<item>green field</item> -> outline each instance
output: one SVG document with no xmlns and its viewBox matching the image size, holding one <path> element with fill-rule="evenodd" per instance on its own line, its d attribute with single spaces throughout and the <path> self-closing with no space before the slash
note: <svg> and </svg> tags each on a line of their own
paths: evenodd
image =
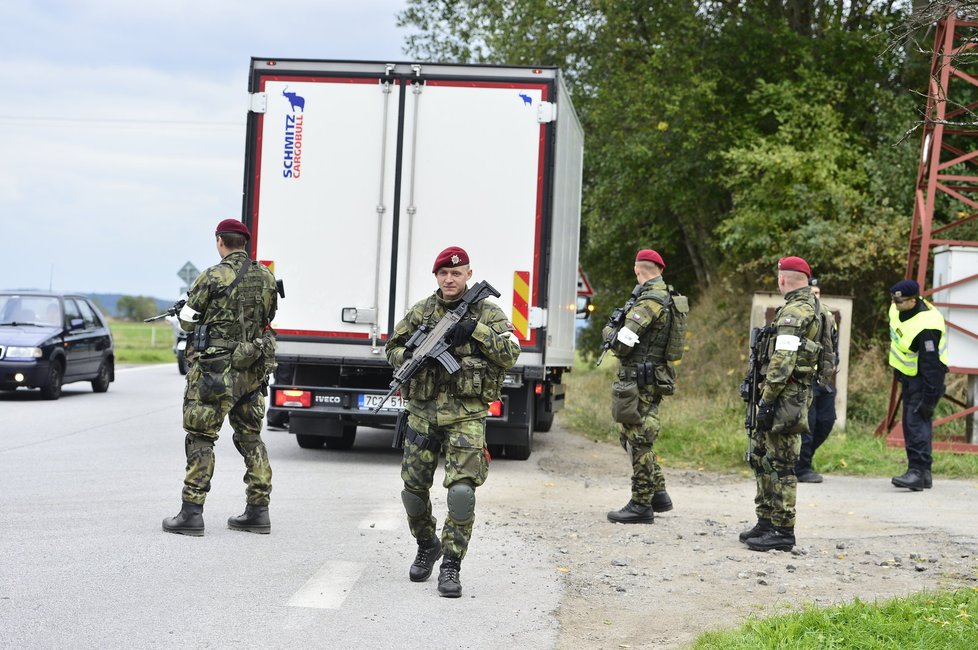
<svg viewBox="0 0 978 650">
<path fill-rule="evenodd" d="M 109 325 L 114 337 L 116 352 L 116 361 L 117 365 L 126 364 L 168 363 L 175 362 L 175 357 L 172 349 L 174 344 L 174 332 L 172 326 L 162 320 L 151 323 L 133 322 L 110 319 Z"/>
</svg>

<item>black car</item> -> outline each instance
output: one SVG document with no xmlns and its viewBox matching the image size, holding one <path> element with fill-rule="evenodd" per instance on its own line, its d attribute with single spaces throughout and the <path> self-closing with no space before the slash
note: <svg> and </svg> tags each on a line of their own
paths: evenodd
<svg viewBox="0 0 978 650">
<path fill-rule="evenodd" d="M 37 292 L 0 291 L 0 390 L 10 391 L 22 387 L 40 389 L 42 398 L 56 400 L 61 396 L 62 383 L 90 381 L 95 392 L 106 392 L 114 378 L 114 341 L 106 320 L 94 304 L 81 295 Z"/>
</svg>

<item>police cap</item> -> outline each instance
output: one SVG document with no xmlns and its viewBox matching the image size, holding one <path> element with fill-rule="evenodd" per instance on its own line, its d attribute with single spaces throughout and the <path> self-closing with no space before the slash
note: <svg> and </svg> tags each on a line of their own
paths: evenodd
<svg viewBox="0 0 978 650">
<path fill-rule="evenodd" d="M 456 246 L 450 246 L 439 253 L 435 261 L 432 269 L 432 273 L 436 273 L 441 268 L 452 268 L 469 264 L 469 256 L 465 250 Z"/>
<path fill-rule="evenodd" d="M 918 283 L 911 279 L 906 279 L 898 282 L 889 289 L 892 298 L 906 298 L 918 296 L 920 291 Z"/>
</svg>

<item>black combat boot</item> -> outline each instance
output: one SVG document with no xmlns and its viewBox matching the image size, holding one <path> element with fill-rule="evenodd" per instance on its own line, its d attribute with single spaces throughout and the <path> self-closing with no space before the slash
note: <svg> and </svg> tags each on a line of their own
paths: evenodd
<svg viewBox="0 0 978 650">
<path fill-rule="evenodd" d="M 670 497 L 664 489 L 663 491 L 654 493 L 651 503 L 653 512 L 660 513 L 670 511 L 673 509 L 673 504 Z"/>
<path fill-rule="evenodd" d="M 652 523 L 654 520 L 653 506 L 649 505 L 638 504 L 634 500 L 630 500 L 623 508 L 617 511 L 610 511 L 606 514 L 609 521 L 617 523 Z"/>
<path fill-rule="evenodd" d="M 180 512 L 175 516 L 164 519 L 162 523 L 162 528 L 166 532 L 191 536 L 204 536 L 204 524 L 202 516 L 202 510 L 203 506 L 187 502 L 183 502 Z"/>
<path fill-rule="evenodd" d="M 923 476 L 923 487 L 926 489 L 931 489 L 933 484 L 932 475 L 931 470 L 922 470 Z"/>
<path fill-rule="evenodd" d="M 771 550 L 789 551 L 795 546 L 794 527 L 780 527 L 771 525 L 772 527 L 758 536 L 748 538 L 746 541 L 747 546 L 752 550 L 765 552 Z"/>
<path fill-rule="evenodd" d="M 891 479 L 891 483 L 895 486 L 903 488 L 907 488 L 913 491 L 922 491 L 926 486 L 923 471 L 915 468 L 911 468 L 902 475 Z"/>
<path fill-rule="evenodd" d="M 796 472 L 797 481 L 803 483 L 823 483 L 823 476 L 816 472 L 810 467 L 804 467 L 806 468 L 797 469 Z"/>
<path fill-rule="evenodd" d="M 747 539 L 758 536 L 771 529 L 772 528 L 772 524 L 771 520 L 763 518 L 759 518 L 756 524 L 750 529 L 743 531 L 739 534 L 739 539 L 741 543 L 746 543 Z"/>
<path fill-rule="evenodd" d="M 261 534 L 270 534 L 270 522 L 267 505 L 258 505 L 246 504 L 245 511 L 242 515 L 230 517 L 227 522 L 230 529 Z"/>
<path fill-rule="evenodd" d="M 457 598 L 461 596 L 462 590 L 459 573 L 460 571 L 460 559 L 455 557 L 445 556 L 440 567 L 440 571 L 438 579 L 438 591 L 441 596 L 449 598 Z"/>
<path fill-rule="evenodd" d="M 409 570 L 409 577 L 412 582 L 422 582 L 427 580 L 430 576 L 433 570 L 434 563 L 442 556 L 442 549 L 440 541 L 438 537 L 434 537 L 425 543 L 419 542 L 417 555 Z"/>
</svg>

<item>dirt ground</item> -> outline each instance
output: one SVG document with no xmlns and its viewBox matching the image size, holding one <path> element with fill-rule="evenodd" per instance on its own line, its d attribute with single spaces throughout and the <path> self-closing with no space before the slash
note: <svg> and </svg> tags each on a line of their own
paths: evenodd
<svg viewBox="0 0 978 650">
<path fill-rule="evenodd" d="M 978 482 L 934 478 L 934 489 L 918 492 L 896 489 L 887 478 L 859 478 L 827 475 L 823 484 L 801 484 L 798 497 L 797 547 L 791 552 L 753 552 L 738 541 L 737 533 L 753 524 L 754 481 L 746 476 L 671 470 L 664 461 L 668 490 L 676 509 L 657 516 L 653 524 L 625 525 L 608 523 L 605 512 L 622 507 L 629 498 L 629 469 L 625 453 L 616 445 L 594 442 L 562 430 L 558 421 L 551 432 L 537 435 L 537 442 L 526 471 L 535 472 L 532 489 L 508 495 L 505 480 L 493 481 L 482 494 L 497 514 L 508 514 L 514 535 L 533 537 L 554 549 L 553 566 L 565 579 L 565 593 L 558 614 L 561 630 L 557 648 L 683 648 L 709 629 L 737 627 L 750 616 L 764 617 L 797 609 L 807 604 L 825 605 L 857 599 L 870 601 L 926 590 L 978 586 Z"/>
</svg>

